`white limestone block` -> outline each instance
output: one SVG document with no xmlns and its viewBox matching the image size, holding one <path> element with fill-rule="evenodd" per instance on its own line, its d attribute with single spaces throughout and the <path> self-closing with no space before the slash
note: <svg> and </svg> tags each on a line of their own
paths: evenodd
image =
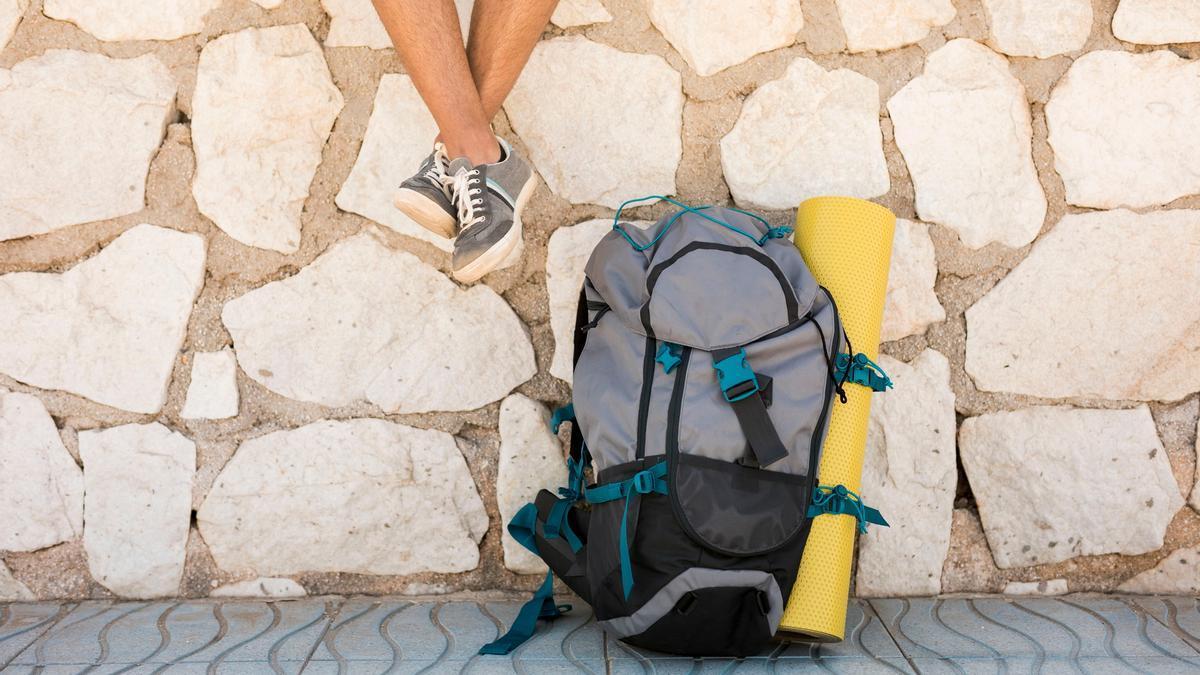
<svg viewBox="0 0 1200 675">
<path fill-rule="evenodd" d="M 1200 287 L 1200 211 L 1177 210 L 1138 214 L 1123 210 L 1067 215 L 1032 247 L 1029 256 L 966 312 L 967 334 L 965 369 L 980 390 L 1013 392 L 1046 398 L 1089 397 L 1116 400 L 1179 400 L 1200 389 L 1200 306 L 1196 302 L 1196 289 Z"/>
<path fill-rule="evenodd" d="M 247 245 L 288 253 L 298 251 L 301 231 L 301 213 L 326 142 L 344 100 L 333 82 L 320 47 L 303 24 L 250 29 L 218 37 L 205 45 L 200 57 L 193 100 L 192 139 L 197 160 L 192 190 L 200 211 L 234 239 Z"/>
<path fill-rule="evenodd" d="M 221 4 L 221 0 L 125 0 L 45 0 L 42 13 L 51 18 L 70 22 L 103 41 L 150 40 L 173 40 L 203 31 L 205 16 Z"/>
<path fill-rule="evenodd" d="M 738 2 L 719 0 L 648 0 L 648 11 L 651 22 L 699 75 L 707 76 L 743 62 L 758 54 L 791 45 L 805 24 L 800 4 L 797 0 L 742 0 Z"/>
<path fill-rule="evenodd" d="M 852 52 L 883 51 L 894 49 L 923 40 L 935 28 L 943 26 L 954 19 L 956 11 L 951 0 L 836 0 L 836 5 L 846 37 L 848 50 Z"/>
<path fill-rule="evenodd" d="M 84 467 L 84 526 L 83 542 L 92 577 L 118 596 L 126 598 L 154 598 L 178 595 L 184 567 L 186 545 L 190 526 L 192 480 L 196 466 L 195 446 L 190 440 L 157 423 L 143 425 L 130 424 L 97 431 L 79 432 L 79 448 Z"/>
<path fill-rule="evenodd" d="M 488 527 L 488 518 L 464 458 L 449 433 L 409 427 L 375 419 L 356 419 L 341 421 L 321 421 L 292 430 L 277 431 L 243 442 L 217 479 L 197 514 L 200 531 L 221 569 L 275 576 L 314 572 L 402 575 L 424 572 L 454 573 L 474 569 L 479 563 L 478 543 Z"/>
<path fill-rule="evenodd" d="M 1031 115 L 1022 84 L 1009 72 L 1007 60 L 981 45 L 966 39 L 954 39 L 928 57 L 923 74 L 908 83 L 890 99 L 887 107 L 893 122 L 895 139 L 909 170 L 916 192 L 916 208 L 921 220 L 943 224 L 955 230 L 965 246 L 977 249 L 994 242 L 1015 248 L 1032 242 L 1043 225 L 1047 204 L 1031 155 L 1032 132 Z"/>
<path fill-rule="evenodd" d="M 1133 556 L 1161 548 L 1167 525 L 1184 503 L 1149 410 L 1145 405 L 1129 410 L 1082 409 L 1066 407 L 1036 407 L 1010 412 L 990 413 L 964 420 L 959 435 L 959 453 L 978 505 L 985 533 L 997 566 L 1003 569 L 1059 562 L 1080 556 L 1116 553 Z"/>
<path fill-rule="evenodd" d="M 42 234 L 72 225 L 132 214 L 143 209 L 145 184 L 149 166 L 175 115 L 176 84 L 168 69 L 152 54 L 130 59 L 115 59 L 99 54 L 53 49 L 0 71 L 0 198 L 0 241 Z"/>
<path fill-rule="evenodd" d="M 164 404 L 172 369 L 181 347 L 192 307 L 204 281 L 205 245 L 203 237 L 149 225 L 139 225 L 122 234 L 92 257 L 61 274 L 24 272 L 0 276 L 0 350 L 0 372 L 33 386 L 64 390 L 122 410 L 149 414 L 158 412 Z"/>
<path fill-rule="evenodd" d="M 1200 85 L 1200 62 L 1182 58 L 1168 50 L 1136 54 L 1117 51 L 1094 51 L 1077 58 L 1055 87 L 1045 108 L 1050 144 L 1054 152 L 1055 168 L 1062 178 L 1068 202 L 1080 206 L 1108 209 L 1125 206 L 1135 208 L 1164 204 L 1187 195 L 1200 193 Z"/>
<path fill-rule="evenodd" d="M 894 381 L 898 393 L 873 397 L 861 491 L 864 502 L 880 510 L 891 527 L 872 527 L 860 539 L 855 593 L 863 597 L 924 596 L 940 594 L 942 570 L 949 548 L 957 475 L 955 447 L 955 398 L 949 384 L 950 370 L 948 359 L 938 352 L 928 348 L 909 364 L 881 355 L 880 365 Z"/>
<path fill-rule="evenodd" d="M 501 441 L 496 486 L 496 496 L 502 522 L 507 524 L 520 508 L 533 501 L 542 488 L 552 492 L 567 485 L 567 473 L 563 448 L 549 427 L 550 413 L 543 404 L 519 394 L 512 394 L 502 402 L 499 419 Z M 547 568 L 540 558 L 526 549 L 511 536 L 505 527 L 502 538 L 505 567 L 519 574 L 544 574 Z"/>
<path fill-rule="evenodd" d="M 342 406 L 367 399 L 390 413 L 427 412 L 437 410 L 473 410 L 500 399 L 536 373 L 533 349 L 524 325 L 501 297 L 484 284 L 462 290 L 440 272 L 407 253 L 391 250 L 368 231 L 339 242 L 295 276 L 265 285 L 225 304 L 221 319 L 233 337 L 239 363 L 246 375 L 283 396 L 330 406 Z"/>
<path fill-rule="evenodd" d="M 231 349 L 215 352 L 194 354 L 191 372 L 191 379 L 185 402 L 180 414 L 183 419 L 223 419 L 237 416 L 239 407 L 239 395 L 236 379 L 237 368 L 236 357 Z"/>
<path fill-rule="evenodd" d="M 531 161 L 554 193 L 573 203 L 591 203 L 614 208 L 629 197 L 651 194 L 669 195 L 675 191 L 675 174 L 682 155 L 682 114 L 684 99 L 680 75 L 659 56 L 626 53 L 576 36 L 539 42 L 504 107 L 513 126 L 529 150 Z"/>
<path fill-rule="evenodd" d="M 721 160 L 726 180 L 738 205 L 771 209 L 791 209 L 810 196 L 841 195 L 869 198 L 887 193 L 890 181 L 882 147 L 882 134 L 879 124 L 879 89 L 875 81 L 848 69 L 827 71 L 809 59 L 795 58 L 781 79 L 766 83 L 748 97 L 732 130 L 721 141 Z"/>
<path fill-rule="evenodd" d="M 54 422 L 37 397 L 0 388 L 0 551 L 32 551 L 77 538 L 83 531 L 83 479 L 82 472 L 64 446 Z"/>
</svg>

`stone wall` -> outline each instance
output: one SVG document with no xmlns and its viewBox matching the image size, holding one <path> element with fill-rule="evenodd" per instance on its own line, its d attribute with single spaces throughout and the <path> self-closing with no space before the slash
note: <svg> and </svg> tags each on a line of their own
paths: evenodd
<svg viewBox="0 0 1200 675">
<path fill-rule="evenodd" d="M 389 206 L 390 192 L 427 151 L 435 129 L 365 0 L 0 0 L 0 599 L 328 593 L 436 593 L 534 586 L 540 565 L 502 535 L 504 521 L 538 487 L 562 481 L 559 442 L 544 429 L 548 408 L 569 399 L 566 334 L 582 264 L 622 199 L 657 192 L 697 203 L 738 203 L 786 225 L 800 199 L 829 192 L 873 198 L 899 214 L 882 362 L 898 383 L 875 406 L 863 493 L 895 523 L 863 538 L 856 581 L 859 595 L 922 595 L 959 592 L 1200 591 L 1200 491 L 1186 504 L 1195 479 L 1200 353 L 1200 14 L 1192 0 L 753 0 L 565 0 L 498 121 L 496 130 L 532 159 L 543 179 L 527 213 L 525 258 L 469 289 L 448 280 L 448 243 L 426 235 Z M 633 219 L 656 219 L 661 205 L 629 212 Z"/>
</svg>

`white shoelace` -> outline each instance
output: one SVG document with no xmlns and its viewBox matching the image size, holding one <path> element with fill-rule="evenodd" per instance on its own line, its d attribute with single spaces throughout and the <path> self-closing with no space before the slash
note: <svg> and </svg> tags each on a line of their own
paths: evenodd
<svg viewBox="0 0 1200 675">
<path fill-rule="evenodd" d="M 453 197 L 450 185 L 451 180 L 446 171 L 449 165 L 449 158 L 442 143 L 435 144 L 433 161 L 429 169 L 427 169 L 423 175 L 430 183 L 439 188 L 448 199 L 453 201 Z"/>
<path fill-rule="evenodd" d="M 452 179 L 452 191 L 458 210 L 458 216 L 460 227 L 460 233 L 486 219 L 483 214 L 476 214 L 476 209 L 481 209 L 483 205 L 482 189 L 480 187 L 480 173 L 478 169 L 468 170 L 462 168 Z"/>
</svg>

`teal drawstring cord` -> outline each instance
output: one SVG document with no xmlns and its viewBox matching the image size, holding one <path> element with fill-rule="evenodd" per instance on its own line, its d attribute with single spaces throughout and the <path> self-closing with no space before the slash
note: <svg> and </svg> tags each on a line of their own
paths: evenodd
<svg viewBox="0 0 1200 675">
<path fill-rule="evenodd" d="M 619 206 L 613 220 L 613 228 L 637 251 L 643 251 L 655 245 L 684 213 L 692 213 L 750 239 L 760 246 L 764 246 L 768 240 L 785 237 L 794 230 L 790 227 L 773 227 L 759 215 L 733 207 L 725 207 L 730 210 L 753 218 L 763 224 L 768 230 L 761 236 L 757 236 L 701 211 L 714 207 L 710 205 L 692 207 L 665 196 L 651 195 L 643 197 L 627 200 Z M 624 208 L 628 205 L 651 200 L 664 201 L 683 209 L 672 217 L 649 243 L 643 245 L 636 242 L 618 222 Z"/>
<path fill-rule="evenodd" d="M 807 517 L 812 518 L 825 514 L 850 515 L 856 518 L 858 531 L 863 534 L 867 532 L 868 523 L 888 527 L 888 523 L 879 511 L 864 504 L 858 495 L 841 484 L 835 486 L 821 485 L 817 486 L 812 503 L 807 510 Z"/>
</svg>

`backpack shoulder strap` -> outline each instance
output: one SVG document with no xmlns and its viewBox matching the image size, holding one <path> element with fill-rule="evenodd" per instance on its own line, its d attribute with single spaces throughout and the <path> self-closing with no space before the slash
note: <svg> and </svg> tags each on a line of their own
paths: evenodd
<svg viewBox="0 0 1200 675">
<path fill-rule="evenodd" d="M 591 283 L 585 278 L 580 290 L 573 333 L 573 344 L 572 369 L 576 366 L 583 352 L 589 329 L 594 328 L 601 316 L 608 311 L 608 306 L 601 303 L 594 303 L 590 307 L 588 297 L 588 289 Z M 581 463 L 584 444 L 584 439 L 578 424 L 573 422 L 570 443 L 570 455 L 577 463 Z M 590 313 L 594 308 L 598 313 L 595 320 L 589 320 Z"/>
</svg>

